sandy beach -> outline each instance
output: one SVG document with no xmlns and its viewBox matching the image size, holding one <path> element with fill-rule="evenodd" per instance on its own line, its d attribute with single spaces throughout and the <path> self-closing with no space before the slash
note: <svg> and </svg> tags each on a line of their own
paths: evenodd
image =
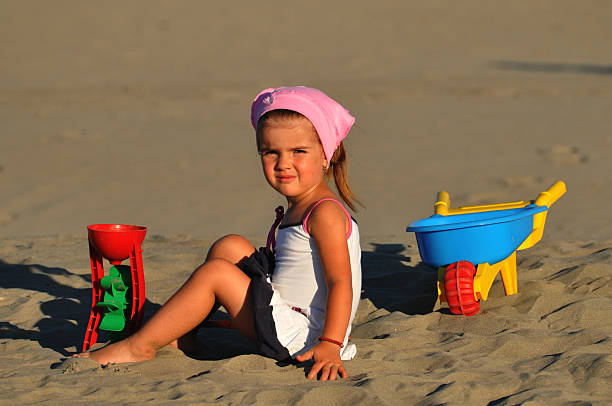
<svg viewBox="0 0 612 406">
<path fill-rule="evenodd" d="M 468 2 L 312 2 L 296 5 L 279 2 L 240 5 L 161 1 L 107 2 L 5 2 L 0 8 L 0 405 L 116 404 L 393 405 L 607 405 L 612 397 L 612 216 L 608 207 L 612 197 L 612 61 L 610 57 L 612 5 L 602 1 Z M 307 366 L 283 365 L 255 354 L 252 345 L 233 331 L 209 328 L 199 332 L 199 357 L 190 359 L 177 350 L 163 349 L 153 361 L 102 367 L 90 360 L 68 358 L 81 348 L 91 305 L 91 284 L 86 225 L 98 223 L 138 224 L 148 228 L 143 255 L 147 289 L 146 317 L 150 317 L 202 261 L 210 244 L 223 234 L 240 233 L 262 246 L 280 198 L 262 177 L 249 116 L 251 99 L 263 88 L 299 84 L 320 88 L 344 104 L 358 120 L 347 139 L 351 185 L 365 207 L 355 213 L 362 237 L 363 292 L 352 335 L 358 354 L 345 364 L 351 377 L 337 382 L 306 381 Z M 436 191 L 448 190 L 453 206 L 530 200 L 557 180 L 565 181 L 568 192 L 550 208 L 542 241 L 518 254 L 518 294 L 506 297 L 498 279 L 476 317 L 454 316 L 436 299 L 435 270 L 421 262 L 414 235 L 405 232 L 406 224 L 432 214 Z"/>
</svg>

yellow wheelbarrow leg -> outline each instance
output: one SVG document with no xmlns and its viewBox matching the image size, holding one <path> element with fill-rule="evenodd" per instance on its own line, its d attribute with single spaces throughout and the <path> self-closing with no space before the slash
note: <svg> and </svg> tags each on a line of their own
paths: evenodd
<svg viewBox="0 0 612 406">
<path fill-rule="evenodd" d="M 438 298 L 440 303 L 447 302 L 446 298 L 444 286 L 446 268 L 442 266 L 441 266 L 439 267 L 438 268 L 438 277 L 437 284 Z"/>
<path fill-rule="evenodd" d="M 500 272 L 501 272 L 502 280 L 504 287 L 506 296 L 511 295 L 518 293 L 517 269 L 516 266 L 516 250 L 510 256 L 503 261 L 503 265 Z"/>
<path fill-rule="evenodd" d="M 495 264 L 491 265 L 487 263 L 478 264 L 476 275 L 474 277 L 474 296 L 475 300 L 487 300 L 489 292 L 496 276 L 500 272 L 506 296 L 518 293 L 516 261 L 516 251 L 503 260 Z M 440 303 L 447 302 L 444 286 L 444 282 L 446 267 L 438 267 L 438 277 L 437 284 L 438 298 Z"/>
<path fill-rule="evenodd" d="M 474 280 L 474 287 L 475 297 L 478 299 L 487 300 L 490 289 L 497 274 L 501 272 L 502 280 L 504 285 L 505 295 L 511 295 L 518 292 L 517 285 L 516 256 L 516 250 L 511 255 L 496 264 L 490 265 L 488 263 L 478 264 L 477 271 Z"/>
</svg>

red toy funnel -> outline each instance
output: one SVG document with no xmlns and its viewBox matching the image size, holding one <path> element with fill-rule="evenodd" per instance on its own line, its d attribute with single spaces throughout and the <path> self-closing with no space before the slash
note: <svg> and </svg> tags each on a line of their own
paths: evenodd
<svg viewBox="0 0 612 406">
<path fill-rule="evenodd" d="M 125 317 L 130 320 L 122 333 L 130 334 L 136 331 L 142 323 L 144 311 L 145 298 L 145 285 L 141 246 L 147 231 L 146 227 L 116 224 L 96 224 L 88 226 L 88 234 L 90 258 L 92 277 L 92 307 L 83 345 L 83 351 L 87 351 L 97 341 L 98 331 L 103 315 L 102 308 L 96 305 L 104 300 L 105 291 L 102 287 L 102 280 L 105 276 L 103 264 L 104 257 L 113 265 L 118 267 L 122 261 L 129 258 L 131 275 L 131 298 Z"/>
<path fill-rule="evenodd" d="M 96 224 L 88 226 L 88 237 L 90 242 L 101 255 L 108 260 L 113 265 L 120 265 L 122 261 L 128 258 L 134 246 L 140 246 L 144 239 L 147 230 L 146 227 L 117 224 Z"/>
</svg>

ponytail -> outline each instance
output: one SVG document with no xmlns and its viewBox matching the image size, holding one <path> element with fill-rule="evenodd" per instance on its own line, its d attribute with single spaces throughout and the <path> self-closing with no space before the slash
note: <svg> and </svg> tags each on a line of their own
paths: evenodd
<svg viewBox="0 0 612 406">
<path fill-rule="evenodd" d="M 332 157 L 329 168 L 326 175 L 328 179 L 333 175 L 336 188 L 340 196 L 343 200 L 353 211 L 357 211 L 355 204 L 356 202 L 363 207 L 363 205 L 356 197 L 352 191 L 348 182 L 348 170 L 347 153 L 342 142 L 341 142 Z"/>
</svg>

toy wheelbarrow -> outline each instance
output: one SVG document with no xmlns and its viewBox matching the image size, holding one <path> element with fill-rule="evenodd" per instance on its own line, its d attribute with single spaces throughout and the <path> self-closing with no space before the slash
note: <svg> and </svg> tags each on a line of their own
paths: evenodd
<svg viewBox="0 0 612 406">
<path fill-rule="evenodd" d="M 501 272 L 505 295 L 517 294 L 516 251 L 529 248 L 537 243 L 542 237 L 548 208 L 566 192 L 566 185 L 561 181 L 557 181 L 548 189 L 540 193 L 536 200 L 496 204 L 450 208 L 450 197 L 446 191 L 439 191 L 434 208 L 435 215 L 412 223 L 405 230 L 415 233 L 419 251 L 423 262 L 438 268 L 438 293 L 440 302 L 448 302 L 452 314 L 474 315 L 480 310 L 480 300 L 486 300 L 490 289 L 497 274 Z"/>
</svg>

